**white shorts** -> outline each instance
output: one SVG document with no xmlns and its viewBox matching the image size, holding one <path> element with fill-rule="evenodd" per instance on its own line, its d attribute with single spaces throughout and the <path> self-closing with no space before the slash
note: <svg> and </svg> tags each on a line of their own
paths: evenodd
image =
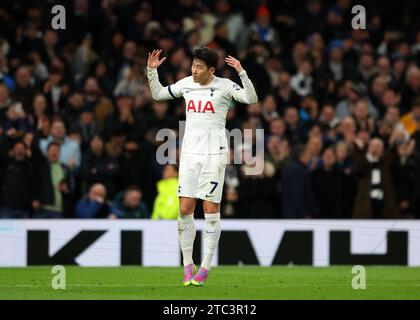
<svg viewBox="0 0 420 320">
<path fill-rule="evenodd" d="M 178 183 L 178 196 L 183 197 L 196 198 L 216 203 L 220 203 L 222 198 L 227 158 L 227 154 L 217 154 L 213 155 L 197 154 L 185 154 L 181 153 L 180 162 Z"/>
</svg>

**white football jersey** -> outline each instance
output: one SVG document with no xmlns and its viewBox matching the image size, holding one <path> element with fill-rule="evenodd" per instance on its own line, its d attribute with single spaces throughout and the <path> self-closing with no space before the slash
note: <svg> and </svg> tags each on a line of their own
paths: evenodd
<svg viewBox="0 0 420 320">
<path fill-rule="evenodd" d="M 152 69 L 148 68 L 148 76 L 153 98 L 157 100 L 164 100 L 184 97 L 186 105 L 186 122 L 184 135 L 181 149 L 183 153 L 194 154 L 220 154 L 228 152 L 228 144 L 225 130 L 226 116 L 233 99 L 239 102 L 251 104 L 257 102 L 258 100 L 255 90 L 245 71 L 240 74 L 244 89 L 234 82 L 226 78 L 220 78 L 215 76 L 209 84 L 203 86 L 198 83 L 194 82 L 192 76 L 187 77 L 175 83 L 164 88 L 159 83 L 156 69 Z"/>
<path fill-rule="evenodd" d="M 184 97 L 186 109 L 186 123 L 182 146 L 182 152 L 193 154 L 218 154 L 227 152 L 228 145 L 225 132 L 226 116 L 232 101 L 232 90 L 240 89 L 240 87 L 229 79 L 224 79 L 216 77 L 208 84 L 203 86 L 193 81 L 191 76 L 183 79 L 172 85 L 168 86 L 168 90 L 175 98 Z"/>
</svg>

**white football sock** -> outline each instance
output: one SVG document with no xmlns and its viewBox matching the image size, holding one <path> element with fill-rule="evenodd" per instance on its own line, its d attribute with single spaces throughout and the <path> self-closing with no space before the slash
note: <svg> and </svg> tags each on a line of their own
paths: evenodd
<svg viewBox="0 0 420 320">
<path fill-rule="evenodd" d="M 193 252 L 193 246 L 196 234 L 196 228 L 194 219 L 193 214 L 188 215 L 178 215 L 178 229 L 179 241 L 183 257 L 183 262 L 184 266 L 194 263 L 193 262 L 192 256 Z"/>
<path fill-rule="evenodd" d="M 205 214 L 206 225 L 206 229 L 204 235 L 204 259 L 201 265 L 204 269 L 210 270 L 211 264 L 212 259 L 215 251 L 218 245 L 219 240 L 221 232 L 220 213 L 213 213 L 209 214 Z"/>
</svg>

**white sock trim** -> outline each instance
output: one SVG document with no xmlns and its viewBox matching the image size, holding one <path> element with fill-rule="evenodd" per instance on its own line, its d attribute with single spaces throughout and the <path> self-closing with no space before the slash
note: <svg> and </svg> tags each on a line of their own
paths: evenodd
<svg viewBox="0 0 420 320">
<path fill-rule="evenodd" d="M 186 221 L 191 220 L 195 219 L 194 218 L 194 213 L 190 213 L 192 214 L 184 215 L 179 214 L 178 216 L 178 220 Z"/>
<path fill-rule="evenodd" d="M 216 221 L 220 220 L 220 212 L 218 213 L 206 213 L 204 214 L 205 220 L 209 222 Z"/>
</svg>

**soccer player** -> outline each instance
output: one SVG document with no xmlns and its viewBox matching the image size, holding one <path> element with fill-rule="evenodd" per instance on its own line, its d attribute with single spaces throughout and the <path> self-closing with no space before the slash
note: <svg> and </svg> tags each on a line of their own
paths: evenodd
<svg viewBox="0 0 420 320">
<path fill-rule="evenodd" d="M 181 149 L 178 191 L 180 212 L 178 218 L 178 226 L 179 240 L 183 257 L 184 273 L 183 283 L 185 287 L 191 284 L 201 286 L 206 280 L 210 269 L 211 261 L 219 240 L 221 231 L 220 220 L 220 204 L 222 196 L 227 159 L 228 145 L 225 129 L 226 116 L 232 99 L 245 104 L 253 104 L 257 102 L 258 98 L 252 83 L 238 60 L 231 56 L 225 57 L 225 62 L 236 70 L 241 80 L 243 88 L 228 79 L 214 76 L 218 63 L 218 56 L 216 52 L 208 48 L 200 48 L 195 50 L 191 69 L 192 75 L 181 80 L 169 86 L 163 87 L 159 80 L 157 68 L 165 61 L 166 57 L 160 58 L 161 50 L 155 50 L 149 54 L 147 64 L 147 74 L 153 99 L 158 100 L 167 100 L 183 97 L 186 102 L 186 123 L 184 136 Z M 196 268 L 192 258 L 193 245 L 196 234 L 194 215 L 197 199 L 202 199 L 206 226 L 204 236 L 204 258 L 198 271 L 194 276 Z"/>
</svg>

